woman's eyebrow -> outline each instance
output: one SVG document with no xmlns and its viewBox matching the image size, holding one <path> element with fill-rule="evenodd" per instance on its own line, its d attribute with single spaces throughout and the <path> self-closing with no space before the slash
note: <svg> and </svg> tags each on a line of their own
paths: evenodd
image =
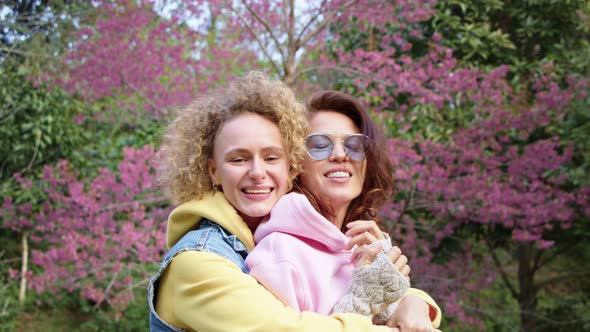
<svg viewBox="0 0 590 332">
<path fill-rule="evenodd" d="M 263 152 L 280 153 L 285 153 L 285 149 L 281 146 L 270 146 L 262 148 Z"/>
<path fill-rule="evenodd" d="M 263 147 L 261 150 L 266 153 L 270 152 L 277 153 L 284 153 L 285 149 L 281 146 L 276 145 L 278 146 L 271 146 Z M 245 148 L 235 148 L 233 149 L 227 150 L 225 153 L 226 155 L 231 154 L 241 154 L 245 153 L 249 154 L 252 153 L 252 150 Z"/>
</svg>

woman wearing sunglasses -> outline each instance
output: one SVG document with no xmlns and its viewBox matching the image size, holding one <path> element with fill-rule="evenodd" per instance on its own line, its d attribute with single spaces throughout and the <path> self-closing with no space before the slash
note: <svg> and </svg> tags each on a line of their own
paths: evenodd
<svg viewBox="0 0 590 332">
<path fill-rule="evenodd" d="M 390 240 L 378 227 L 377 210 L 392 197 L 393 186 L 392 167 L 387 155 L 386 137 L 380 133 L 368 114 L 352 96 L 336 91 L 322 91 L 313 96 L 308 108 L 311 134 L 306 137 L 307 154 L 303 163 L 303 173 L 296 179 L 293 192 L 282 197 L 272 210 L 269 219 L 258 227 L 254 235 L 257 246 L 246 259 L 250 274 L 286 304 L 300 311 L 312 311 L 324 314 L 336 312 L 357 312 L 403 331 L 434 331 L 440 324 L 440 309 L 426 293 L 416 289 L 407 289 L 410 269 L 406 258 L 397 247 L 391 249 Z M 396 308 L 389 305 L 403 295 Z"/>
</svg>

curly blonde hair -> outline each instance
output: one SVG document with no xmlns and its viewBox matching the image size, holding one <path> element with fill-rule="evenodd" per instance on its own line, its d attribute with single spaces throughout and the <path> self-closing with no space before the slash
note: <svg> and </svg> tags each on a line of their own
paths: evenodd
<svg viewBox="0 0 590 332">
<path fill-rule="evenodd" d="M 186 107 L 178 109 L 174 119 L 168 127 L 158 152 L 158 168 L 160 185 L 169 199 L 176 205 L 192 199 L 200 199 L 205 192 L 213 190 L 213 184 L 208 174 L 207 161 L 212 157 L 214 144 L 217 134 L 224 123 L 244 113 L 252 113 L 261 115 L 278 125 L 289 160 L 289 190 L 293 180 L 301 171 L 301 163 L 305 152 L 304 137 L 307 131 L 307 116 L 305 106 L 298 101 L 290 88 L 280 81 L 271 79 L 261 72 L 251 72 L 246 75 L 233 81 L 209 95 L 199 97 Z"/>
</svg>

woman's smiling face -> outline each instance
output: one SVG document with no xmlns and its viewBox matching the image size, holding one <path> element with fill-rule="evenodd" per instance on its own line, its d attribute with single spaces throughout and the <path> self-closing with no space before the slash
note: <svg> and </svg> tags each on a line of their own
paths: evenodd
<svg viewBox="0 0 590 332">
<path fill-rule="evenodd" d="M 361 194 L 366 174 L 366 159 L 359 161 L 352 160 L 345 152 L 342 140 L 348 135 L 361 133 L 359 129 L 350 118 L 343 114 L 332 111 L 327 110 L 315 112 L 310 119 L 310 127 L 311 133 L 320 133 L 329 135 L 334 141 L 334 148 L 329 157 L 323 160 L 315 160 L 307 155 L 303 163 L 303 172 L 300 176 L 301 183 L 308 190 L 319 195 L 323 199 L 330 203 L 337 217 L 337 227 L 340 227 L 348 206 L 352 200 Z"/>
<path fill-rule="evenodd" d="M 226 198 L 244 220 L 254 230 L 262 218 L 267 215 L 278 200 L 286 193 L 288 188 L 289 168 L 288 154 L 282 143 L 282 136 L 276 124 L 269 120 L 259 115 L 251 113 L 245 113 L 234 118 L 223 124 L 215 139 L 213 156 L 208 163 L 209 174 L 214 183 L 220 185 Z"/>
</svg>

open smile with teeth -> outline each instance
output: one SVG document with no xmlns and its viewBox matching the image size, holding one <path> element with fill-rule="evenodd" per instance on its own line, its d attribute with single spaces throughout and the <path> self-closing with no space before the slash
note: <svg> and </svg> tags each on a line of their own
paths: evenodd
<svg viewBox="0 0 590 332">
<path fill-rule="evenodd" d="M 264 189 L 243 189 L 243 192 L 247 194 L 267 194 L 271 192 L 272 190 L 271 188 L 268 188 Z"/>
<path fill-rule="evenodd" d="M 328 178 L 348 178 L 352 176 L 350 173 L 343 171 L 334 171 L 336 172 L 331 172 L 326 174 L 325 176 Z"/>
</svg>

